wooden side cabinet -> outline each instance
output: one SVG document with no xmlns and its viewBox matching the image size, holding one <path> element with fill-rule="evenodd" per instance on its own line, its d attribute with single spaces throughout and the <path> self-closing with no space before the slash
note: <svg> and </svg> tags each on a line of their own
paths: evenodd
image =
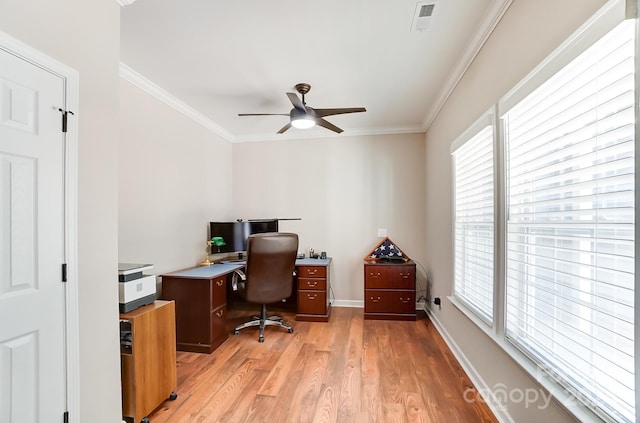
<svg viewBox="0 0 640 423">
<path fill-rule="evenodd" d="M 196 276 L 176 272 L 172 274 L 162 275 L 162 299 L 176 301 L 176 317 L 177 349 L 181 351 L 187 351 L 210 354 L 228 338 L 226 327 L 226 301 L 227 275 L 215 276 Z"/>
<path fill-rule="evenodd" d="M 331 258 L 325 259 L 316 259 L 300 260 L 296 266 L 297 271 L 298 309 L 296 320 L 303 321 L 328 322 L 331 308 L 330 301 L 330 270 Z"/>
<path fill-rule="evenodd" d="M 364 263 L 364 298 L 365 302 L 364 319 L 403 320 L 416 320 L 415 296 L 416 266 L 414 262 L 410 261 L 401 264 L 383 263 Z"/>
<path fill-rule="evenodd" d="M 175 304 L 171 301 L 157 301 L 132 311 L 120 314 L 122 404 L 122 416 L 131 419 L 136 423 L 141 422 L 148 422 L 147 416 L 166 399 L 176 399 L 177 382 L 175 338 Z"/>
</svg>

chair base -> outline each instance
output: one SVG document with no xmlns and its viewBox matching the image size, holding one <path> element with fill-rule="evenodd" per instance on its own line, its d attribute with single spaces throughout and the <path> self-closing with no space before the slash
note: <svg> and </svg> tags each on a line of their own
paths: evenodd
<svg viewBox="0 0 640 423">
<path fill-rule="evenodd" d="M 253 316 L 251 321 L 246 322 L 239 325 L 235 327 L 234 332 L 235 335 L 238 335 L 240 330 L 245 329 L 243 328 L 258 326 L 259 328 L 259 342 L 264 342 L 264 330 L 266 326 L 278 326 L 287 329 L 288 333 L 293 333 L 293 327 L 287 323 L 279 316 L 273 316 L 267 317 L 266 305 L 263 304 L 261 308 L 261 316 Z"/>
</svg>

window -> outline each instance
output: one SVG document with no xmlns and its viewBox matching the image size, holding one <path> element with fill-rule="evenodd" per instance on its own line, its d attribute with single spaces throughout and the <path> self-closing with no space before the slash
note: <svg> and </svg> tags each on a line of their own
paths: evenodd
<svg viewBox="0 0 640 423">
<path fill-rule="evenodd" d="M 569 389 L 586 399 L 595 408 L 620 421 L 635 422 L 634 403 L 634 50 L 634 22 L 627 20 L 596 43 L 515 106 L 504 115 L 507 186 L 506 273 L 506 337 Z"/>
<path fill-rule="evenodd" d="M 560 387 L 559 400 L 567 394 L 578 399 L 605 422 L 635 422 L 635 307 L 635 189 L 636 75 L 636 18 L 621 22 L 622 1 L 610 1 L 591 21 L 498 103 L 500 132 L 494 123 L 473 124 L 452 146 L 454 189 L 454 285 L 452 302 L 492 326 L 479 325 L 533 374 L 532 365 L 547 378 L 540 382 L 550 390 Z"/>
<path fill-rule="evenodd" d="M 494 251 L 494 190 L 493 127 L 486 124 L 453 152 L 455 191 L 455 201 L 454 272 L 455 276 L 454 287 L 454 295 L 487 323 L 491 324 L 493 319 Z"/>
</svg>

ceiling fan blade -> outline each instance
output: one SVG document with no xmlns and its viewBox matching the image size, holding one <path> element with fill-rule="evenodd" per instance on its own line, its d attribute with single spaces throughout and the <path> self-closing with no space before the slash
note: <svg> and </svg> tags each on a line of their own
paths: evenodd
<svg viewBox="0 0 640 423">
<path fill-rule="evenodd" d="M 304 105 L 298 96 L 294 93 L 293 93 L 287 92 L 289 93 L 286 93 L 289 99 L 295 108 L 306 112 L 306 109 Z"/>
<path fill-rule="evenodd" d="M 286 131 L 292 127 L 291 123 L 288 123 L 277 132 L 277 134 L 281 134 L 285 132 Z"/>
<path fill-rule="evenodd" d="M 340 128 L 321 118 L 317 118 L 316 120 L 316 124 L 332 131 L 339 133 L 343 132 L 344 131 Z"/>
<path fill-rule="evenodd" d="M 366 109 L 363 107 L 357 107 L 355 108 L 341 108 L 319 109 L 314 109 L 315 113 L 317 117 L 322 117 L 341 114 L 353 113 L 362 112 L 366 112 Z"/>
<path fill-rule="evenodd" d="M 238 116 L 289 116 L 288 112 L 287 114 L 238 114 Z"/>
</svg>

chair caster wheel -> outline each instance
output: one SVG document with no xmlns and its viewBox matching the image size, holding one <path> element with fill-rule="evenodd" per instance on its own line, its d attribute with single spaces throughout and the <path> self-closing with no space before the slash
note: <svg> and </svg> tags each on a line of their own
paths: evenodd
<svg viewBox="0 0 640 423">
<path fill-rule="evenodd" d="M 259 337 L 259 342 L 262 342 L 260 343 L 264 342 L 264 337 Z"/>
<path fill-rule="evenodd" d="M 170 396 L 169 397 L 170 401 L 171 399 L 172 401 L 177 399 L 178 395 L 176 392 L 171 392 Z"/>
<path fill-rule="evenodd" d="M 141 421 L 141 423 L 150 423 L 150 421 L 148 417 L 144 417 Z"/>
<path fill-rule="evenodd" d="M 293 333 L 293 329 L 291 327 L 289 330 L 288 328 L 288 333 Z"/>
<path fill-rule="evenodd" d="M 234 335 L 238 335 L 239 334 L 239 330 L 234 330 Z"/>
</svg>

